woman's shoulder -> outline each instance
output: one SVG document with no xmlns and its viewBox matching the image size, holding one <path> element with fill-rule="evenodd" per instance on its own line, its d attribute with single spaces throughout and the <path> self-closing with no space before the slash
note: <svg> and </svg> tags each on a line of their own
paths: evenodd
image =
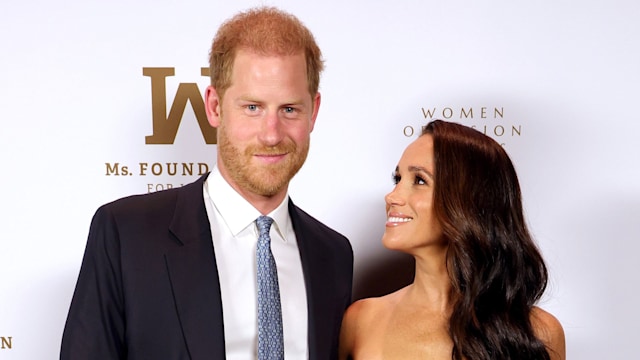
<svg viewBox="0 0 640 360">
<path fill-rule="evenodd" d="M 354 355 L 354 352 L 359 351 L 356 347 L 362 348 L 367 346 L 362 344 L 369 342 L 372 338 L 376 338 L 376 331 L 385 327 L 381 325 L 387 321 L 392 308 L 396 302 L 397 295 L 402 289 L 393 293 L 379 297 L 373 297 L 361 299 L 351 304 L 346 311 L 343 318 L 340 339 L 340 359 L 346 359 Z"/>
<path fill-rule="evenodd" d="M 530 317 L 535 336 L 543 342 L 549 351 L 552 360 L 564 360 L 566 357 L 565 340 L 565 336 L 563 328 L 559 320 L 552 314 L 538 307 L 533 307 Z"/>
<path fill-rule="evenodd" d="M 364 298 L 352 303 L 347 310 L 345 317 L 348 317 L 364 319 L 371 317 L 377 317 L 382 312 L 386 312 L 396 304 L 398 300 L 406 290 L 406 287 L 383 296 Z"/>
<path fill-rule="evenodd" d="M 344 316 L 346 321 L 355 322 L 365 322 L 383 311 L 390 306 L 391 294 L 379 297 L 364 298 L 356 301 L 349 306 Z"/>
</svg>

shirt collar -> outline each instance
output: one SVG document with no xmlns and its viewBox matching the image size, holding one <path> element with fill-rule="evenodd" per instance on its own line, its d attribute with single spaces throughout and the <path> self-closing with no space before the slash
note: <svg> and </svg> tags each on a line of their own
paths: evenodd
<svg viewBox="0 0 640 360">
<path fill-rule="evenodd" d="M 236 236 L 249 226 L 255 226 L 255 220 L 262 214 L 244 198 L 223 178 L 216 164 L 213 168 L 205 183 L 205 188 L 214 206 L 221 216 L 233 235 Z M 289 198 L 288 193 L 283 200 L 272 212 L 266 215 L 274 220 L 275 228 L 278 232 L 283 240 L 287 242 L 287 235 L 292 227 L 288 209 L 288 202 Z"/>
</svg>

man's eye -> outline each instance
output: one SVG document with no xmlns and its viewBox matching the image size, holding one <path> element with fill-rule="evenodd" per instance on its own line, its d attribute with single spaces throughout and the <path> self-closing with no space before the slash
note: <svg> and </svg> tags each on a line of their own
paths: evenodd
<svg viewBox="0 0 640 360">
<path fill-rule="evenodd" d="M 285 113 L 291 113 L 295 112 L 295 108 L 291 107 L 285 107 L 284 110 Z"/>
<path fill-rule="evenodd" d="M 247 105 L 247 109 L 250 111 L 256 111 L 258 109 L 257 105 L 253 104 L 251 105 Z"/>
</svg>

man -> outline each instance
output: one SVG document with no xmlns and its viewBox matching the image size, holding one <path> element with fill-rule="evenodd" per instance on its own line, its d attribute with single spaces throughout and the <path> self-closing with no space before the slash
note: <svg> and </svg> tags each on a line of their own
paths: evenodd
<svg viewBox="0 0 640 360">
<path fill-rule="evenodd" d="M 61 359 L 263 359 L 255 354 L 266 350 L 262 346 L 280 346 L 280 354 L 263 357 L 269 359 L 337 359 L 337 344 L 342 314 L 350 302 L 353 260 L 352 250 L 347 239 L 314 219 L 293 204 L 287 193 L 289 181 L 304 163 L 320 103 L 319 76 L 323 66 L 320 52 L 311 33 L 295 17 L 273 8 L 258 8 L 237 15 L 221 26 L 214 40 L 210 55 L 211 84 L 205 94 L 207 117 L 218 133 L 217 163 L 211 173 L 184 187 L 156 193 L 125 198 L 103 206 L 96 213 L 91 225 L 85 254 L 62 340 Z M 272 227 L 264 226 L 263 214 L 273 219 Z M 277 272 L 266 264 L 275 258 Z"/>
</svg>

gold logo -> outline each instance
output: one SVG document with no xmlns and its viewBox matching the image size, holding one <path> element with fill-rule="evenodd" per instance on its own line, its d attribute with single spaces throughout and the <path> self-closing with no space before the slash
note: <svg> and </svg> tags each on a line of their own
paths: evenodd
<svg viewBox="0 0 640 360">
<path fill-rule="evenodd" d="M 175 68 L 163 68 L 145 67 L 142 75 L 150 77 L 151 83 L 152 116 L 153 134 L 145 137 L 145 144 L 173 144 L 187 104 L 190 103 L 193 110 L 202 134 L 206 144 L 217 144 L 216 129 L 210 126 L 207 119 L 205 109 L 203 97 L 196 83 L 180 83 L 168 115 L 167 110 L 166 78 L 175 75 Z M 209 77 L 209 68 L 201 68 L 201 75 Z"/>
<path fill-rule="evenodd" d="M 167 78 L 174 76 L 176 68 L 168 67 L 142 67 L 142 75 L 150 78 L 151 86 L 152 122 L 153 134 L 145 136 L 145 144 L 162 144 L 169 145 L 174 144 L 178 130 L 188 105 L 190 104 L 206 145 L 215 145 L 217 141 L 217 130 L 209 125 L 206 115 L 204 101 L 202 94 L 196 83 L 187 82 L 179 84 L 167 115 Z M 133 161 L 129 162 L 113 161 L 104 162 L 105 176 L 121 178 L 126 177 L 140 177 L 150 179 L 145 185 L 146 192 L 152 192 L 170 189 L 182 186 L 187 182 L 191 181 L 194 176 L 201 176 L 209 172 L 210 166 L 207 162 L 190 159 L 186 162 L 156 161 Z M 209 68 L 200 68 L 201 76 L 209 77 Z"/>
<path fill-rule="evenodd" d="M 0 337 L 0 350 L 12 349 L 12 337 L 8 336 L 10 337 Z"/>
</svg>

